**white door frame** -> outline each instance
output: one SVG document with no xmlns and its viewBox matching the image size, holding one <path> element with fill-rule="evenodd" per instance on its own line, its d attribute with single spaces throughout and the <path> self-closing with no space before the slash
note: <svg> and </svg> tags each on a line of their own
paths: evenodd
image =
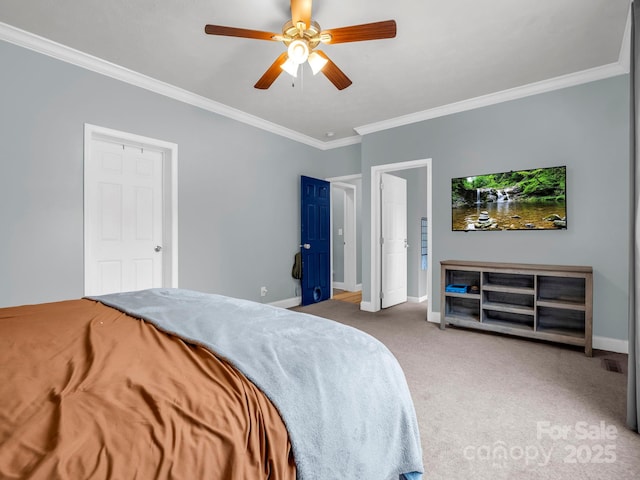
<svg viewBox="0 0 640 480">
<path fill-rule="evenodd" d="M 371 169 L 371 225 L 370 238 L 371 252 L 370 263 L 371 267 L 370 280 L 370 292 L 371 298 L 370 302 L 362 302 L 360 308 L 365 311 L 376 312 L 380 310 L 381 268 L 381 246 L 379 240 L 381 233 L 381 211 L 380 202 L 381 198 L 380 187 L 381 173 L 385 173 L 423 167 L 427 167 L 427 213 L 428 225 L 427 229 L 428 255 L 427 297 L 428 301 L 428 319 L 433 318 L 432 276 L 433 272 L 432 267 L 432 207 L 433 203 L 432 198 L 433 194 L 432 181 L 432 158 L 372 166 Z"/>
<path fill-rule="evenodd" d="M 177 181 L 178 167 L 178 148 L 177 144 L 85 123 L 84 128 L 84 164 L 88 162 L 93 158 L 92 140 L 100 140 L 163 152 L 163 278 L 163 287 L 178 288 L 178 185 Z M 85 253 L 84 266 L 84 276 L 85 294 L 90 284 L 87 273 L 86 254 L 88 241 L 90 237 L 88 229 L 91 224 L 87 217 L 89 210 L 87 204 L 87 196 L 85 192 L 84 203 L 84 249 Z M 84 183 L 84 191 L 87 191 L 86 177 Z"/>
</svg>

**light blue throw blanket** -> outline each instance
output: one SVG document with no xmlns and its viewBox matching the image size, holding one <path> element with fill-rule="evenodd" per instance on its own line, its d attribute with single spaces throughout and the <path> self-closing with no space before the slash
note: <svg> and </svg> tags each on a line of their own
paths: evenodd
<svg viewBox="0 0 640 480">
<path fill-rule="evenodd" d="M 179 289 L 152 289 L 148 290 L 89 297 L 133 316 L 147 320 L 163 331 L 177 335 L 187 341 L 202 345 L 229 361 L 266 394 L 281 414 L 290 436 L 299 480 L 335 480 L 342 479 L 391 480 L 412 472 L 407 478 L 419 480 L 423 471 L 421 447 L 415 412 L 404 375 L 396 359 L 382 343 L 365 333 L 330 320 L 249 301 Z"/>
</svg>

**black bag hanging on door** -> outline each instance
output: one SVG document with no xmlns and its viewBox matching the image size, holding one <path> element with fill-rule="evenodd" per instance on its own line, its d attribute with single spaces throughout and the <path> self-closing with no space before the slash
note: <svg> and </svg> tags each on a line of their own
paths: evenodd
<svg viewBox="0 0 640 480">
<path fill-rule="evenodd" d="M 297 252 L 294 257 L 294 263 L 292 269 L 292 277 L 295 279 L 301 279 L 302 277 L 302 270 L 301 253 Z"/>
</svg>

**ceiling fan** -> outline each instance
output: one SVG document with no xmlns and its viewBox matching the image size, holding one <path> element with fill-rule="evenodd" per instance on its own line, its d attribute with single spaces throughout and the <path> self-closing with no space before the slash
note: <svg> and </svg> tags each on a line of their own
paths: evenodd
<svg viewBox="0 0 640 480">
<path fill-rule="evenodd" d="M 321 30 L 319 24 L 311 19 L 312 0 L 291 0 L 292 19 L 283 26 L 281 34 L 269 32 L 209 24 L 205 26 L 205 34 L 239 37 L 272 41 L 282 41 L 287 47 L 287 51 L 283 52 L 267 70 L 254 86 L 258 89 L 268 89 L 277 78 L 283 70 L 296 77 L 299 66 L 308 61 L 314 75 L 321 71 L 340 91 L 353 83 L 328 57 L 322 50 L 315 50 L 320 43 L 333 44 L 390 38 L 394 38 L 396 34 L 396 20 L 390 20 L 326 30 Z"/>
</svg>

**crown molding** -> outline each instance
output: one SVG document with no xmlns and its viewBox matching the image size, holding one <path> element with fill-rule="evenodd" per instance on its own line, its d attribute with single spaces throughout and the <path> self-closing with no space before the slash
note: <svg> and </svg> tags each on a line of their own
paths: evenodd
<svg viewBox="0 0 640 480">
<path fill-rule="evenodd" d="M 357 137 L 349 137 L 328 142 L 321 141 L 298 132 L 212 100 L 113 63 L 4 23 L 0 21 L 0 39 L 16 45 L 112 78 L 203 109 L 295 141 L 322 150 L 327 150 L 353 144 L 360 143 L 361 139 Z"/>
<path fill-rule="evenodd" d="M 538 94 L 591 82 L 628 73 L 620 62 L 565 75 L 551 79 L 533 83 L 526 85 L 438 107 L 354 128 L 358 134 L 363 135 L 407 125 L 448 115 L 458 113 Z"/>
<path fill-rule="evenodd" d="M 357 135 L 346 137 L 339 139 L 334 140 L 325 142 L 320 142 L 322 146 L 316 147 L 322 150 L 326 150 L 343 147 L 351 145 L 360 144 L 362 140 L 361 136 Z"/>
<path fill-rule="evenodd" d="M 618 60 L 618 64 L 625 70 L 625 74 L 630 72 L 631 54 L 631 40 L 632 12 L 631 3 L 630 3 L 624 32 Z"/>
<path fill-rule="evenodd" d="M 0 21 L 0 39 L 74 65 L 194 106 L 321 150 L 328 150 L 361 143 L 363 135 L 496 104 L 628 73 L 630 61 L 630 37 L 631 17 L 629 12 L 619 56 L 618 62 L 486 95 L 354 128 L 356 135 L 330 141 L 322 141 L 290 129 L 145 75 L 4 23 Z"/>
</svg>

